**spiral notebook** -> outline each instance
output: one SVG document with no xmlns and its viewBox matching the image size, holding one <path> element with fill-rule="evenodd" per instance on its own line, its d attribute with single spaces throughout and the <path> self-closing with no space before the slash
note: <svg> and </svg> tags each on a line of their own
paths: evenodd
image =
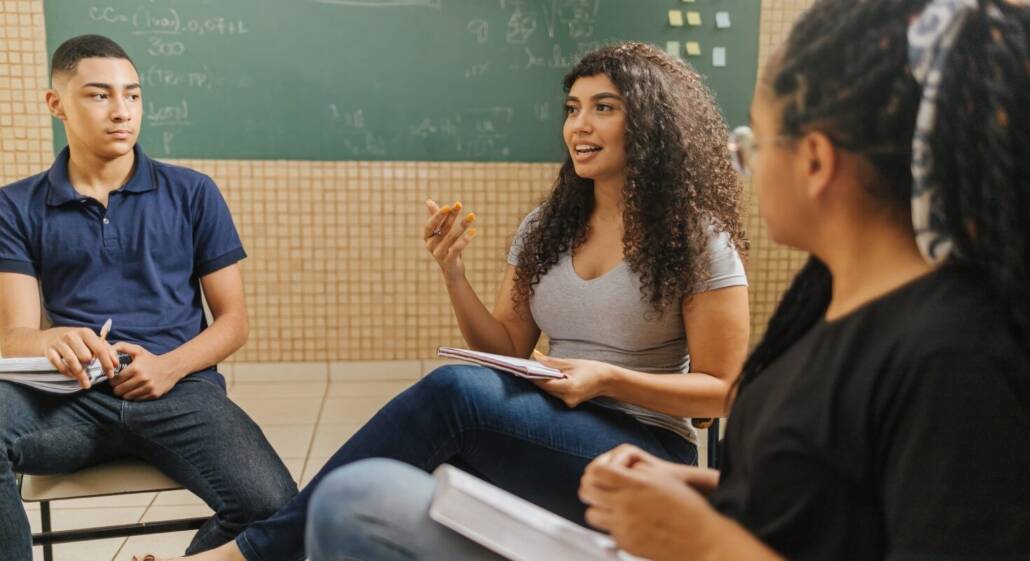
<svg viewBox="0 0 1030 561">
<path fill-rule="evenodd" d="M 44 392 L 60 394 L 68 394 L 77 392 L 83 389 L 76 380 L 59 373 L 46 357 L 28 357 L 26 358 L 10 358 L 0 359 L 0 381 L 7 381 L 27 386 Z M 91 386 L 108 380 L 98 359 L 94 360 L 84 367 Z M 119 353 L 119 365 L 115 368 L 116 375 L 132 361 L 130 356 Z"/>
</svg>

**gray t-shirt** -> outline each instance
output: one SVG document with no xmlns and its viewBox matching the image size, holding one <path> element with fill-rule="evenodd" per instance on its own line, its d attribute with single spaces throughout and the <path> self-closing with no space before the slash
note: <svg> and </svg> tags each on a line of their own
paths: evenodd
<svg viewBox="0 0 1030 561">
<path fill-rule="evenodd" d="M 550 354 L 555 357 L 597 360 L 633 370 L 657 374 L 681 374 L 689 372 L 690 363 L 681 305 L 671 306 L 660 315 L 643 295 L 639 278 L 624 261 L 600 277 L 590 280 L 583 280 L 573 269 L 571 253 L 567 253 L 540 279 L 529 302 L 533 319 L 550 340 Z M 743 265 L 726 232 L 717 233 L 713 230 L 709 240 L 708 276 L 699 292 L 734 286 L 748 286 Z M 688 420 L 605 397 L 593 401 L 598 404 L 626 412 L 642 422 L 675 431 L 692 442 L 697 442 L 696 435 Z M 508 257 L 509 264 L 515 266 L 525 238 L 539 213 L 539 207 L 524 219 L 515 236 Z"/>
</svg>

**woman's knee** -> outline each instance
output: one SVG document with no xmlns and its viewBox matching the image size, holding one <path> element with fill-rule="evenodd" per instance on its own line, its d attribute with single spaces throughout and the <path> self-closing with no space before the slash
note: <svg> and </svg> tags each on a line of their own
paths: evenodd
<svg viewBox="0 0 1030 561">
<path fill-rule="evenodd" d="M 472 398 L 478 403 L 505 400 L 512 392 L 525 390 L 518 387 L 519 379 L 483 367 L 467 365 L 447 365 L 434 370 L 419 382 L 422 391 L 427 393 L 429 398 L 436 398 L 447 401 L 465 398 Z"/>
<path fill-rule="evenodd" d="M 411 509 L 418 509 L 427 496 L 431 496 L 431 482 L 427 488 L 426 481 L 430 476 L 417 468 L 393 460 L 376 458 L 358 461 L 340 468 L 325 477 L 314 492 L 308 508 L 307 541 L 311 551 L 337 550 L 341 543 L 358 548 L 369 524 L 384 527 L 394 525 L 398 519 L 409 517 Z"/>
</svg>

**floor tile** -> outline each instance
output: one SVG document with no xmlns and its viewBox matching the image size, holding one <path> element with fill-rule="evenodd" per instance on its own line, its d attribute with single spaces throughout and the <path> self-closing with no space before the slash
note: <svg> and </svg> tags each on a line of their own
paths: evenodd
<svg viewBox="0 0 1030 561">
<path fill-rule="evenodd" d="M 315 457 L 329 456 L 335 453 L 363 424 L 357 423 L 327 423 L 325 424 L 320 424 L 314 436 L 314 440 L 311 447 L 310 456 Z"/>
<path fill-rule="evenodd" d="M 417 360 L 410 361 L 384 361 L 362 362 L 334 362 L 329 364 L 329 381 L 394 380 L 414 380 L 420 377 L 421 362 Z"/>
<path fill-rule="evenodd" d="M 384 381 L 334 381 L 329 384 L 327 394 L 330 397 L 363 396 L 380 396 L 390 398 L 402 392 L 414 384 L 416 380 L 386 380 Z"/>
<path fill-rule="evenodd" d="M 314 434 L 315 426 L 311 425 L 271 425 L 263 427 L 263 432 L 279 456 L 283 458 L 307 457 Z"/>
<path fill-rule="evenodd" d="M 313 425 L 317 419 L 322 400 L 322 396 L 302 396 L 286 397 L 264 396 L 242 396 L 233 400 L 257 423 L 263 427 L 274 425 Z"/>
<path fill-rule="evenodd" d="M 234 385 L 233 389 L 229 391 L 229 396 L 234 400 L 249 397 L 302 397 L 321 396 L 325 394 L 327 386 L 326 381 L 299 381 L 297 382 L 241 382 Z"/>
<path fill-rule="evenodd" d="M 384 405 L 389 401 L 390 396 L 359 396 L 327 397 L 318 424 L 329 423 L 364 423 L 369 419 Z"/>
<path fill-rule="evenodd" d="M 318 381 L 323 382 L 327 380 L 328 374 L 327 362 L 301 362 L 297 363 L 237 363 L 233 365 L 235 383 L 262 382 L 280 383 L 285 382 Z"/>
</svg>

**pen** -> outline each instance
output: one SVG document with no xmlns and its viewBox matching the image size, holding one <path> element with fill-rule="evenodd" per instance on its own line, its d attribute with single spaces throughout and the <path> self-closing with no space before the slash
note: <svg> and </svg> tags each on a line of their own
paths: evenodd
<svg viewBox="0 0 1030 561">
<path fill-rule="evenodd" d="M 109 333 L 113 323 L 112 318 L 108 318 L 102 326 L 99 333 L 100 340 L 106 340 L 106 338 Z"/>
<path fill-rule="evenodd" d="M 106 338 L 108 335 L 112 326 L 113 322 L 112 318 L 108 318 L 104 323 L 100 329 L 99 336 L 102 341 L 106 341 Z M 112 373 L 112 375 L 117 375 L 117 365 Z"/>
</svg>

